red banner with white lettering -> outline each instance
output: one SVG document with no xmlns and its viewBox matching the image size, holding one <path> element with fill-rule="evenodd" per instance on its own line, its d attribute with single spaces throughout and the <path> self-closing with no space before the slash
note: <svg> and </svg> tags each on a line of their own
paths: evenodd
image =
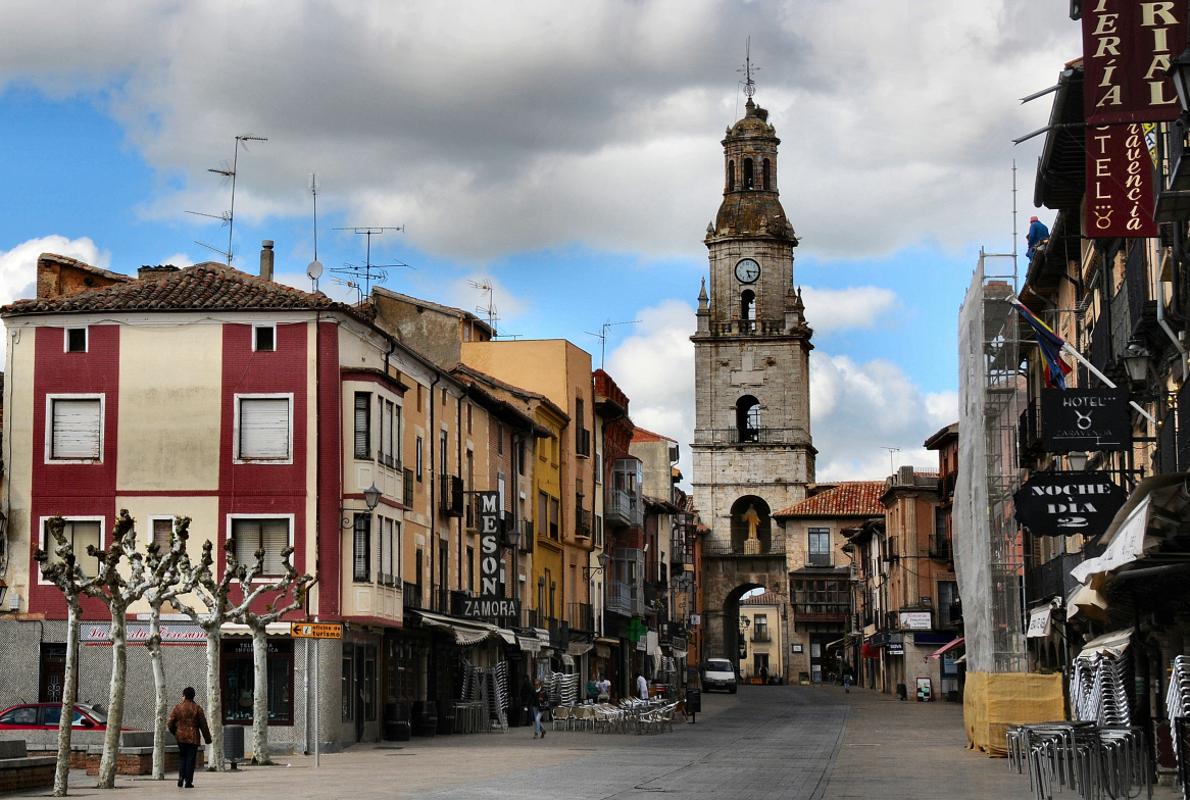
<svg viewBox="0 0 1190 800">
<path fill-rule="evenodd" d="M 1154 237 L 1159 232 L 1153 218 L 1154 204 L 1153 164 L 1141 123 L 1086 128 L 1086 183 L 1087 189 L 1083 225 L 1084 235 L 1089 238 Z"/>
<path fill-rule="evenodd" d="M 1171 59 L 1186 47 L 1185 30 L 1187 7 L 1185 0 L 1087 0 L 1083 3 L 1082 24 L 1084 55 L 1084 111 L 1087 125 L 1100 125 L 1110 123 L 1170 121 L 1181 113 L 1174 88 L 1167 74 Z"/>
</svg>

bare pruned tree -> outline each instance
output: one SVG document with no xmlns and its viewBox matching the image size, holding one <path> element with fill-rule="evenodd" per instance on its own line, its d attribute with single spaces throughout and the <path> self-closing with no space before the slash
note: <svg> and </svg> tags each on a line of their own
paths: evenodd
<svg viewBox="0 0 1190 800">
<path fill-rule="evenodd" d="M 79 566 L 72 542 L 65 535 L 65 520 L 57 515 L 46 522 L 47 531 L 54 544 L 54 557 L 40 548 L 35 551 L 34 559 L 39 563 L 43 578 L 63 592 L 68 611 L 68 621 L 65 671 L 62 704 L 58 727 L 57 756 L 53 793 L 55 797 L 67 797 L 74 711 L 77 695 L 79 630 L 81 625 L 81 598 L 93 591 L 97 576 L 87 576 Z"/>
</svg>

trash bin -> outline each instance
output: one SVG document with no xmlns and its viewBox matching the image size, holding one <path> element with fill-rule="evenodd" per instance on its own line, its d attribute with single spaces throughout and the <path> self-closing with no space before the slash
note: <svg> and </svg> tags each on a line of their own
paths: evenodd
<svg viewBox="0 0 1190 800">
<path fill-rule="evenodd" d="M 230 761 L 233 765 L 245 760 L 245 748 L 244 744 L 245 734 L 245 726 L 239 725 L 226 725 L 223 729 L 223 756 L 225 761 Z M 211 768 L 215 765 L 207 765 Z"/>
<path fill-rule="evenodd" d="M 897 698 L 902 701 L 907 700 L 907 689 L 906 684 L 902 683 L 898 683 L 895 690 Z"/>
<path fill-rule="evenodd" d="M 438 726 L 438 715 L 435 701 L 415 701 L 413 709 L 412 734 L 418 736 L 435 736 Z"/>
<path fill-rule="evenodd" d="M 385 710 L 383 728 L 383 738 L 387 741 L 408 741 L 411 737 L 411 723 L 409 718 L 410 714 L 408 706 L 400 703 L 390 703 L 385 705 Z"/>
<path fill-rule="evenodd" d="M 687 687 L 685 699 L 685 709 L 687 714 L 701 712 L 701 689 L 694 687 Z"/>
</svg>

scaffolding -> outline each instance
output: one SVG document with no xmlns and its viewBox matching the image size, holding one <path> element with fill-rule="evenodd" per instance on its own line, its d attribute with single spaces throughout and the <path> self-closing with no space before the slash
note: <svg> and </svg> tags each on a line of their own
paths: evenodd
<svg viewBox="0 0 1190 800">
<path fill-rule="evenodd" d="M 1007 299 L 1015 295 L 1017 278 L 1014 256 L 981 252 L 978 265 L 962 306 L 959 319 L 960 415 L 959 465 L 955 501 L 955 566 L 963 605 L 968 670 L 984 672 L 1025 672 L 1027 663 L 1023 618 L 1023 540 L 1014 515 L 1013 496 L 1022 482 L 1017 454 L 1019 421 L 1027 398 L 1022 358 L 1020 322 Z"/>
</svg>

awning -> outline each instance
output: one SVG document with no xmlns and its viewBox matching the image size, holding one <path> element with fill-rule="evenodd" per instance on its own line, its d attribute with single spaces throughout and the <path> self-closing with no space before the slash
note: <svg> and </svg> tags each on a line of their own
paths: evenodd
<svg viewBox="0 0 1190 800">
<path fill-rule="evenodd" d="M 1026 634 L 1026 638 L 1045 638 L 1050 634 L 1053 605 L 1047 602 L 1043 605 L 1030 610 Z"/>
<path fill-rule="evenodd" d="M 1128 648 L 1134 628 L 1127 628 L 1103 635 L 1087 642 L 1077 656 L 1081 658 L 1108 653 L 1117 657 Z"/>
<path fill-rule="evenodd" d="M 675 648 L 672 650 L 672 654 L 675 659 L 686 659 L 688 656 L 688 649 L 679 649 Z"/>
<path fill-rule="evenodd" d="M 866 659 L 880 659 L 880 648 L 878 645 L 867 643 L 861 645 L 861 658 Z"/>
<path fill-rule="evenodd" d="M 516 636 L 517 642 L 521 650 L 525 652 L 534 653 L 540 652 L 542 645 L 542 641 L 535 636 L 531 637 L 527 636 Z"/>
<path fill-rule="evenodd" d="M 225 622 L 220 627 L 221 636 L 232 637 L 238 637 L 240 636 L 249 637 L 253 634 L 251 630 L 246 624 Z M 274 622 L 266 624 L 266 634 L 272 636 L 289 635 L 291 628 L 291 622 Z"/>
<path fill-rule="evenodd" d="M 826 644 L 824 649 L 829 650 L 834 649 L 843 645 L 846 641 L 846 636 L 844 637 Z"/>
<path fill-rule="evenodd" d="M 955 639 L 939 648 L 928 656 L 928 658 L 936 659 L 941 658 L 942 655 L 953 649 L 965 646 L 965 637 L 959 637 Z"/>
<path fill-rule="evenodd" d="M 571 656 L 582 656 L 586 654 L 594 648 L 594 644 L 590 642 L 576 642 L 572 641 L 568 645 L 566 653 Z"/>
<path fill-rule="evenodd" d="M 449 631 L 453 634 L 456 644 L 463 647 L 476 645 L 495 635 L 502 636 L 498 627 L 492 624 L 474 620 L 462 620 L 425 611 L 418 611 L 423 623 L 427 626 Z"/>
<path fill-rule="evenodd" d="M 594 647 L 596 657 L 606 659 L 612 658 L 611 657 L 612 652 L 610 646 L 602 643 L 596 643 Z"/>
<path fill-rule="evenodd" d="M 1080 614 L 1087 618 L 1102 621 L 1107 620 L 1107 602 L 1101 592 L 1089 586 L 1078 586 L 1066 600 L 1067 612 L 1067 619 L 1071 619 Z"/>
<path fill-rule="evenodd" d="M 1107 547 L 1100 556 L 1086 560 L 1073 568 L 1070 574 L 1079 582 L 1085 584 L 1096 583 L 1096 579 L 1147 557 L 1150 552 L 1159 548 L 1168 532 L 1178 530 L 1190 506 L 1189 473 L 1175 473 L 1152 476 L 1141 481 L 1129 499 L 1116 515 L 1101 540 Z"/>
<path fill-rule="evenodd" d="M 954 664 L 959 665 L 957 664 L 962 664 L 966 663 L 967 658 L 967 654 L 964 653 L 964 655 L 955 660 Z"/>
</svg>

